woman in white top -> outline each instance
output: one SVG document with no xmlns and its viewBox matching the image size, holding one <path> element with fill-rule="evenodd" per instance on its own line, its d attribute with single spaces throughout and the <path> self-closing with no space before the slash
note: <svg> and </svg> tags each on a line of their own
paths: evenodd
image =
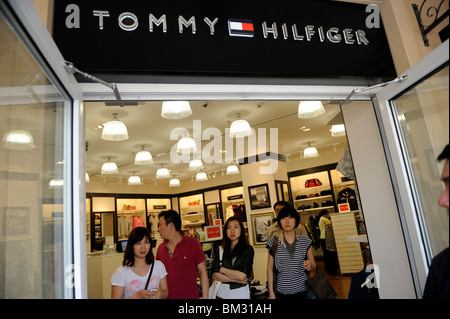
<svg viewBox="0 0 450 319">
<path fill-rule="evenodd" d="M 151 249 L 151 236 L 147 228 L 143 227 L 137 227 L 130 233 L 124 255 L 122 266 L 118 268 L 111 278 L 112 294 L 111 292 L 112 299 L 166 299 L 168 295 L 168 287 L 166 277 L 167 273 L 163 263 L 155 259 Z M 151 272 L 151 279 L 148 279 Z M 148 288 L 145 287 L 148 282 Z"/>
</svg>

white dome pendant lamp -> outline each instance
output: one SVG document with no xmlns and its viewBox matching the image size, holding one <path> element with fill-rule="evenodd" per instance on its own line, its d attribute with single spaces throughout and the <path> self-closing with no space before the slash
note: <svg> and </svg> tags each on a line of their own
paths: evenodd
<svg viewBox="0 0 450 319">
<path fill-rule="evenodd" d="M 165 101 L 162 105 L 162 109 L 161 116 L 166 119 L 182 119 L 187 117 L 191 115 L 192 111 L 190 105 L 188 101 Z"/>
<path fill-rule="evenodd" d="M 104 140 L 109 141 L 123 141 L 128 139 L 129 138 L 127 128 L 123 122 L 117 119 L 117 117 L 118 113 L 113 113 L 113 119 L 104 125 L 101 138 Z"/>
<path fill-rule="evenodd" d="M 237 115 L 238 119 L 233 122 L 232 123 L 230 127 L 230 133 L 229 133 L 231 138 L 236 138 L 245 137 L 249 136 L 253 134 L 250 124 L 245 120 L 240 119 L 241 113 L 237 113 Z"/>
<path fill-rule="evenodd" d="M 309 144 L 311 143 L 308 143 L 308 147 L 304 149 L 303 156 L 305 158 L 314 158 L 319 157 L 319 155 L 318 150 L 314 147 Z"/>
<path fill-rule="evenodd" d="M 30 132 L 23 130 L 13 130 L 6 133 L 3 138 L 3 146 L 7 148 L 7 149 L 16 150 L 30 150 L 35 148 L 34 141 L 32 136 Z"/>
<path fill-rule="evenodd" d="M 303 101 L 299 103 L 298 112 L 298 117 L 301 119 L 311 119 L 319 116 L 325 113 L 325 110 L 321 101 Z"/>
<path fill-rule="evenodd" d="M 145 150 L 145 146 L 142 146 L 142 147 L 141 151 L 136 154 L 135 159 L 135 165 L 145 165 L 152 164 L 153 162 L 153 158 L 150 152 Z"/>
<path fill-rule="evenodd" d="M 111 161 L 109 157 L 108 160 L 108 161 L 103 164 L 101 170 L 101 174 L 105 175 L 106 174 L 117 174 L 118 172 L 118 168 L 116 163 Z"/>
</svg>

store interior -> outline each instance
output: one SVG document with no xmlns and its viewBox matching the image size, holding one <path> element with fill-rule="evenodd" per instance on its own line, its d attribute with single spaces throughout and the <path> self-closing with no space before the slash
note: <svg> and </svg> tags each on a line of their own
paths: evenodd
<svg viewBox="0 0 450 319">
<path fill-rule="evenodd" d="M 108 276 L 121 262 L 120 248 L 126 241 L 129 231 L 140 223 L 151 230 L 156 248 L 162 241 L 157 231 L 157 215 L 161 210 L 174 209 L 180 213 L 186 234 L 201 234 L 206 230 L 201 227 L 222 224 L 232 215 L 242 216 L 249 241 L 255 247 L 254 278 L 265 286 L 267 253 L 264 247 L 266 230 L 274 218 L 272 206 L 278 200 L 288 200 L 299 212 L 302 222 L 314 238 L 314 219 L 322 209 L 327 209 L 331 215 L 341 275 L 356 273 L 363 269 L 362 249 L 368 248 L 367 242 L 359 240 L 366 232 L 355 183 L 344 125 L 339 103 L 331 101 L 321 101 L 324 110 L 312 118 L 299 118 L 299 101 L 188 101 L 192 114 L 180 119 L 163 118 L 163 101 L 132 103 L 123 107 L 103 102 L 85 102 L 86 126 L 86 233 L 88 260 L 89 298 L 107 298 L 110 290 Z M 112 140 L 119 137 L 105 137 L 105 125 L 111 121 L 119 121 L 126 125 L 128 137 Z M 254 133 L 247 137 L 230 137 L 230 128 L 235 120 L 246 120 Z M 179 140 L 190 136 L 196 143 L 197 150 L 177 151 Z M 136 162 L 136 155 L 144 150 L 152 155 L 142 162 Z M 216 246 L 221 241 L 201 236 L 201 241 Z M 115 162 L 117 170 L 105 171 L 104 162 Z M 316 259 L 321 260 L 323 253 L 318 244 L 314 252 Z M 341 195 L 349 190 L 354 193 L 353 201 Z M 157 170 L 168 169 L 169 176 L 157 176 Z M 309 147 L 314 147 L 318 153 L 311 155 L 307 154 Z M 260 174 L 270 166 L 273 172 Z M 201 161 L 201 167 L 195 166 L 193 160 Z M 340 170 L 335 170 L 340 163 Z"/>
</svg>

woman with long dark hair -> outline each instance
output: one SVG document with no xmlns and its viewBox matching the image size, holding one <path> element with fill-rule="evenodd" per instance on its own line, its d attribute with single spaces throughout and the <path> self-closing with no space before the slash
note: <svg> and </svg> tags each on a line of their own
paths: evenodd
<svg viewBox="0 0 450 319">
<path fill-rule="evenodd" d="M 137 227 L 131 231 L 125 251 L 122 266 L 118 268 L 111 278 L 112 294 L 111 292 L 112 299 L 166 299 L 168 295 L 168 290 L 166 277 L 167 273 L 164 265 L 161 261 L 155 260 L 151 247 L 151 235 L 147 228 L 141 227 Z"/>
<path fill-rule="evenodd" d="M 222 299 L 250 299 L 250 292 L 248 283 L 248 279 L 251 275 L 254 255 L 254 250 L 252 246 L 247 243 L 243 223 L 237 217 L 233 216 L 228 219 L 224 226 L 224 236 L 222 244 L 216 252 L 212 264 L 212 279 L 222 282 L 217 294 L 217 298 Z M 220 250 L 223 250 L 222 260 L 220 260 Z"/>
</svg>

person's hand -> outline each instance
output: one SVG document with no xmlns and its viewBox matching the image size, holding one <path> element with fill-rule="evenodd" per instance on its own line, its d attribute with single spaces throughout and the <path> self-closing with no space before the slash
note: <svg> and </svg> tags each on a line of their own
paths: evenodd
<svg viewBox="0 0 450 319">
<path fill-rule="evenodd" d="M 268 299 L 276 299 L 276 297 L 274 293 L 270 293 L 269 291 L 269 294 Z"/>
<path fill-rule="evenodd" d="M 135 295 L 135 299 L 152 299 L 150 298 L 151 296 L 151 292 L 147 290 L 142 290 L 137 294 Z"/>
<path fill-rule="evenodd" d="M 158 289 L 154 289 L 154 291 L 151 291 L 149 296 L 151 297 L 148 299 L 161 299 L 161 291 Z"/>
<path fill-rule="evenodd" d="M 311 271 L 312 265 L 310 261 L 309 260 L 305 260 L 303 264 L 304 269 L 308 271 Z"/>
</svg>

